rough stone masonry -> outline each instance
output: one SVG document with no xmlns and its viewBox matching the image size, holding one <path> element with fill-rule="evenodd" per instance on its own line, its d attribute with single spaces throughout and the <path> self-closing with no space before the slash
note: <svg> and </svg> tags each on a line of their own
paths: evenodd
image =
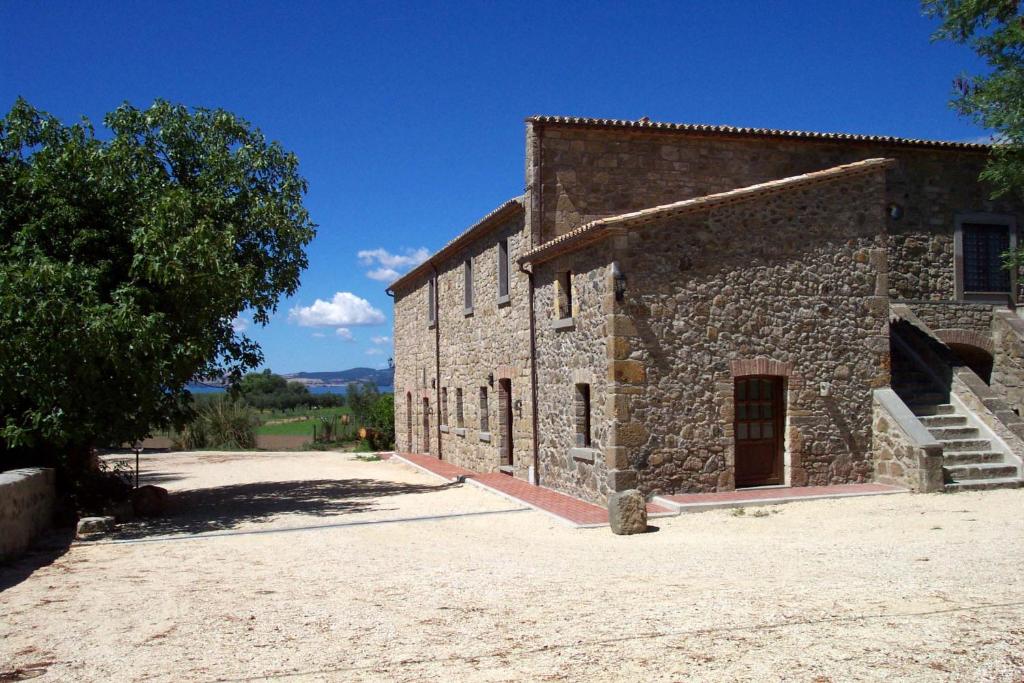
<svg viewBox="0 0 1024 683">
<path fill-rule="evenodd" d="M 984 254 L 1001 240 L 1016 243 L 1017 203 L 992 199 L 977 178 L 989 149 L 984 145 L 866 136 L 535 116 L 526 121 L 526 192 L 491 212 L 389 288 L 395 297 L 396 429 L 398 449 L 426 453 L 478 471 L 501 471 L 602 504 L 614 492 L 637 488 L 643 493 L 710 492 L 760 482 L 795 486 L 868 481 L 877 473 L 872 391 L 890 386 L 889 306 L 904 304 L 964 353 L 988 353 L 992 386 L 1017 410 L 1024 408 L 1024 326 L 1016 325 L 1017 273 L 1006 291 L 974 292 L 989 275 Z M 772 398 L 739 396 L 755 377 Z"/>
</svg>

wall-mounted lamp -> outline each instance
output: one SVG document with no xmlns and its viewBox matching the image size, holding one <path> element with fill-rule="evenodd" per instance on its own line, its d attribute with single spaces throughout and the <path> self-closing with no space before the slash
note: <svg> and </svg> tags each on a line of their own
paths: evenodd
<svg viewBox="0 0 1024 683">
<path fill-rule="evenodd" d="M 897 221 L 903 217 L 904 211 L 902 206 L 898 204 L 894 203 L 890 203 L 886 209 L 888 215 L 892 220 Z"/>
<path fill-rule="evenodd" d="M 489 386 L 493 387 L 494 383 L 494 376 L 493 372 L 489 373 L 487 377 L 487 381 Z"/>
<path fill-rule="evenodd" d="M 621 303 L 624 299 L 626 283 L 626 279 L 620 268 L 618 261 L 613 261 L 612 266 L 612 272 L 615 300 Z"/>
<path fill-rule="evenodd" d="M 517 399 L 513 404 L 519 418 L 523 417 L 522 416 L 522 399 Z"/>
</svg>

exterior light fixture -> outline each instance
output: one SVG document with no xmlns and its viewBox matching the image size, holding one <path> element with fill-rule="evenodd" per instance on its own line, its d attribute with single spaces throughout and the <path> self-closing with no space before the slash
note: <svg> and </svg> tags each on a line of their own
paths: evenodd
<svg viewBox="0 0 1024 683">
<path fill-rule="evenodd" d="M 886 209 L 888 215 L 892 220 L 897 221 L 903 217 L 904 211 L 902 206 L 896 203 L 890 203 Z"/>
</svg>

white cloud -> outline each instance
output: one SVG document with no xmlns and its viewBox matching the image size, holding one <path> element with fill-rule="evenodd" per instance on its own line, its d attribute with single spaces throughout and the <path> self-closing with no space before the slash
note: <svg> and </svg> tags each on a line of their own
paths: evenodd
<svg viewBox="0 0 1024 683">
<path fill-rule="evenodd" d="M 324 333 L 320 332 L 313 332 L 311 336 L 315 338 L 325 338 L 326 336 Z"/>
<path fill-rule="evenodd" d="M 376 348 L 371 348 L 366 350 L 366 355 L 371 355 L 373 356 L 378 355 L 382 355 L 385 353 L 383 350 Z"/>
<path fill-rule="evenodd" d="M 386 320 L 383 313 L 371 305 L 368 301 L 349 292 L 337 292 L 330 302 L 318 299 L 310 306 L 303 307 L 295 306 L 289 313 L 289 319 L 301 326 L 315 327 L 319 326 L 338 327 L 383 324 Z"/>
<path fill-rule="evenodd" d="M 234 332 L 238 333 L 242 333 L 246 331 L 251 323 L 251 321 L 243 317 L 239 316 L 234 318 L 231 322 Z"/>
<path fill-rule="evenodd" d="M 381 335 L 382 336 L 375 336 L 371 338 L 373 344 L 381 345 L 388 344 L 391 340 L 389 336 L 385 336 Z"/>
<path fill-rule="evenodd" d="M 356 341 L 352 333 L 349 329 L 343 327 L 337 329 L 336 332 L 337 336 L 341 338 L 344 341 L 349 342 Z"/>
<path fill-rule="evenodd" d="M 387 282 L 392 282 L 398 279 L 401 274 L 397 271 L 391 268 L 382 267 L 371 270 L 366 273 L 369 278 L 376 281 Z"/>
<path fill-rule="evenodd" d="M 407 248 L 400 253 L 394 253 L 382 248 L 358 251 L 357 255 L 362 265 L 373 268 L 367 272 L 367 276 L 372 279 L 378 281 L 390 282 L 400 277 L 402 273 L 424 262 L 430 256 L 430 252 L 424 247 L 415 249 Z"/>
</svg>

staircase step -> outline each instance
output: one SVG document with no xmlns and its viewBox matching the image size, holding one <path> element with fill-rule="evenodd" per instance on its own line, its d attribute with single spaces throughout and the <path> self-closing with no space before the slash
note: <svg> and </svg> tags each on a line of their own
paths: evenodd
<svg viewBox="0 0 1024 683">
<path fill-rule="evenodd" d="M 987 439 L 954 439 L 952 440 L 940 440 L 944 453 L 959 452 L 968 452 L 987 451 L 991 450 L 991 442 Z"/>
<path fill-rule="evenodd" d="M 976 427 L 970 426 L 946 426 L 942 427 L 929 427 L 929 432 L 938 440 L 950 440 L 973 439 L 978 437 L 980 433 Z"/>
<path fill-rule="evenodd" d="M 931 391 L 927 392 L 912 392 L 907 394 L 903 394 L 897 389 L 896 393 L 902 396 L 906 395 L 910 399 L 905 402 L 912 404 L 938 404 L 948 402 L 948 393 Z"/>
<path fill-rule="evenodd" d="M 914 402 L 910 402 L 909 406 L 914 414 L 919 416 L 952 415 L 956 413 L 955 408 L 952 404 L 944 403 L 930 404 Z"/>
<path fill-rule="evenodd" d="M 946 465 L 966 465 L 988 463 L 1004 463 L 1004 453 L 993 451 L 977 451 L 943 452 L 943 463 Z"/>
<path fill-rule="evenodd" d="M 955 482 L 968 480 L 1013 478 L 1018 476 L 1018 469 L 1016 465 L 1000 463 L 985 463 L 979 464 L 944 466 L 945 473 Z"/>
<path fill-rule="evenodd" d="M 949 492 L 966 491 L 986 490 L 1006 488 L 1020 488 L 1024 482 L 1020 479 L 1016 477 L 1009 478 L 971 480 L 944 484 L 945 491 Z"/>
<path fill-rule="evenodd" d="M 941 427 L 950 427 L 963 426 L 967 425 L 967 418 L 962 415 L 941 415 L 921 416 L 920 421 L 926 428 Z"/>
</svg>

